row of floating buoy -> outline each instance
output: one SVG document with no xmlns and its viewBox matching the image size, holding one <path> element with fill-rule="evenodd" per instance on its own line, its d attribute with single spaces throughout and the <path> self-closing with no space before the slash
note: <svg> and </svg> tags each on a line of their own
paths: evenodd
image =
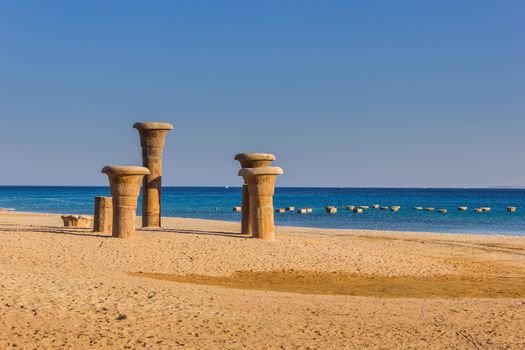
<svg viewBox="0 0 525 350">
<path fill-rule="evenodd" d="M 478 208 L 474 208 L 473 211 L 477 213 L 488 212 L 492 211 L 490 207 L 480 207 Z M 419 207 L 414 207 L 415 210 L 433 211 L 436 209 L 432 207 L 425 207 L 427 208 Z M 506 208 L 506 212 L 515 213 L 517 210 L 517 208 L 513 206 L 510 206 Z M 460 211 L 467 211 L 470 209 L 466 206 L 461 206 L 457 208 Z M 445 213 L 449 212 L 448 211 L 447 209 L 438 209 L 438 212 Z"/>
<path fill-rule="evenodd" d="M 362 213 L 370 208 L 369 206 L 361 206 L 347 205 L 346 209 L 355 213 Z M 375 209 L 385 210 L 389 210 L 395 212 L 399 211 L 402 206 L 382 206 L 375 204 L 371 207 Z M 291 206 L 284 208 L 279 208 L 275 210 L 278 213 L 282 213 L 291 212 L 295 211 L 295 207 Z M 297 209 L 298 214 L 306 214 L 313 213 L 313 208 L 308 207 Z M 412 209 L 420 211 L 426 211 L 430 212 L 435 211 L 435 207 L 423 207 L 417 206 Z M 337 213 L 337 206 L 325 206 L 326 213 L 333 214 Z M 481 207 L 479 208 L 474 208 L 473 211 L 477 213 L 488 212 L 492 211 L 490 207 Z M 517 208 L 513 206 L 506 207 L 507 212 L 514 213 L 517 211 Z M 242 208 L 240 206 L 236 206 L 232 208 L 234 212 L 241 212 Z M 460 211 L 468 211 L 469 208 L 466 206 L 461 206 L 457 208 Z M 449 211 L 446 209 L 438 209 L 437 211 L 440 213 L 446 213 Z"/>
<path fill-rule="evenodd" d="M 290 207 L 282 208 L 280 208 L 276 209 L 276 212 L 280 213 L 291 212 L 295 211 L 295 207 L 291 206 Z"/>
</svg>

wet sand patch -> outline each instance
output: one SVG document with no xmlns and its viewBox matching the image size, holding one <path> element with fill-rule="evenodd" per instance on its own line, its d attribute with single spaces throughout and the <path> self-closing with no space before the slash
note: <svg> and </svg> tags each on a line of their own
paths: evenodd
<svg viewBox="0 0 525 350">
<path fill-rule="evenodd" d="M 286 270 L 284 271 L 241 271 L 228 276 L 213 276 L 192 274 L 182 275 L 151 273 L 129 272 L 131 276 L 184 283 L 214 286 L 228 288 L 308 294 L 362 296 L 385 298 L 462 298 L 466 297 L 477 298 L 525 298 L 525 277 L 519 276 L 495 277 L 465 276 L 445 275 L 424 277 L 412 276 L 383 276 L 356 274 L 345 272 L 330 272 Z"/>
</svg>

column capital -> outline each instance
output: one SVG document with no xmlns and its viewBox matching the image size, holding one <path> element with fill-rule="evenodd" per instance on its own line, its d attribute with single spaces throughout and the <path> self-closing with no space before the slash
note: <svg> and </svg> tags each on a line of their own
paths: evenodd
<svg viewBox="0 0 525 350">
<path fill-rule="evenodd" d="M 275 155 L 267 153 L 239 153 L 233 158 L 240 162 L 242 168 L 246 168 L 265 167 L 269 166 L 271 162 L 276 160 Z"/>
<path fill-rule="evenodd" d="M 269 175 L 270 176 L 277 176 L 283 174 L 283 169 L 279 167 L 260 167 L 256 168 L 244 168 L 239 170 L 238 172 L 238 176 L 249 177 Z"/>
<path fill-rule="evenodd" d="M 143 130 L 173 130 L 173 125 L 169 123 L 161 122 L 136 122 L 132 127 L 140 131 Z"/>
<path fill-rule="evenodd" d="M 139 166 L 122 166 L 114 165 L 112 166 L 105 166 L 102 170 L 101 172 L 106 174 L 109 175 L 148 175 L 150 172 L 147 168 Z"/>
</svg>

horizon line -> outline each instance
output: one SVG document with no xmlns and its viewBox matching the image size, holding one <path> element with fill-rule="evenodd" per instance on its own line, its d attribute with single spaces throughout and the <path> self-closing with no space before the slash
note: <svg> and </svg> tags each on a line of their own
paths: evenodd
<svg viewBox="0 0 525 350">
<path fill-rule="evenodd" d="M 401 186 L 276 186 L 276 188 L 319 188 L 342 189 L 468 189 L 525 189 L 525 186 L 493 186 L 474 187 L 465 186 L 463 187 L 459 186 L 447 187 L 439 186 L 441 187 L 425 186 L 407 186 L 409 187 Z M 87 188 L 92 187 L 104 187 L 109 188 L 109 185 L 0 185 L 0 187 L 83 187 Z M 242 185 L 234 185 L 230 186 L 218 185 L 165 185 L 164 188 L 242 188 Z"/>
</svg>

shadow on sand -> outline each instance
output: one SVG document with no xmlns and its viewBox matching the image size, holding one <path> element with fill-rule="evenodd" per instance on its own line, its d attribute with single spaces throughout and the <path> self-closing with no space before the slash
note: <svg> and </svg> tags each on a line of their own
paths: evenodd
<svg viewBox="0 0 525 350">
<path fill-rule="evenodd" d="M 14 229 L 10 226 L 9 231 L 24 232 L 33 232 L 55 234 L 95 237 L 102 238 L 113 238 L 110 234 L 93 233 L 91 228 L 68 228 L 53 226 L 42 226 L 34 227 L 20 226 Z M 219 231 L 196 230 L 188 229 L 150 228 L 137 228 L 136 231 L 142 233 L 165 233 L 188 234 L 196 235 L 219 236 L 238 238 L 242 238 L 247 239 L 252 237 L 250 236 L 244 235 L 237 232 Z"/>
<path fill-rule="evenodd" d="M 225 231 L 215 231 L 199 230 L 185 229 L 163 228 L 141 228 L 136 230 L 139 232 L 144 232 L 167 233 L 190 234 L 200 235 L 221 236 L 239 238 L 243 238 L 247 239 L 252 237 L 247 235 L 241 234 L 237 232 Z"/>
<path fill-rule="evenodd" d="M 39 226 L 37 227 L 20 227 L 14 230 L 10 229 L 11 231 L 22 232 L 33 232 L 55 234 L 69 235 L 80 236 L 85 236 L 103 238 L 112 238 L 112 236 L 105 234 L 95 233 L 89 228 L 64 228 L 53 226 Z"/>
</svg>

